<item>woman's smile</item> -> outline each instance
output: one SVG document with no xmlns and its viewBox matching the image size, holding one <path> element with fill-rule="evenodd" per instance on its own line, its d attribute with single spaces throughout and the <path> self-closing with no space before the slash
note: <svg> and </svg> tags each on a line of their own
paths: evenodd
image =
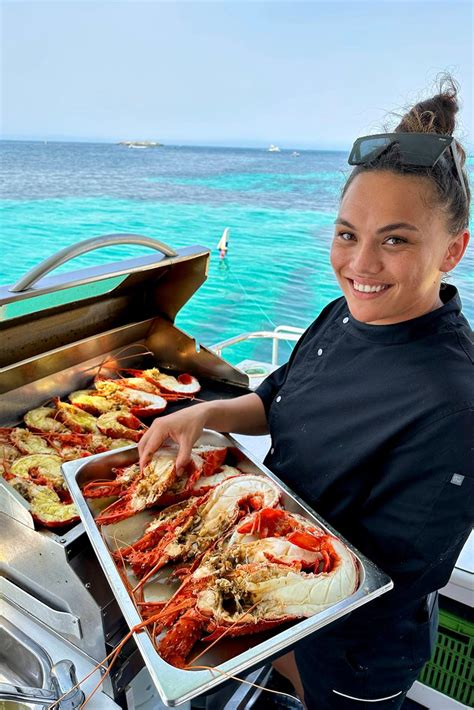
<svg viewBox="0 0 474 710">
<path fill-rule="evenodd" d="M 383 283 L 374 283 L 364 279 L 348 278 L 347 279 L 353 292 L 354 297 L 363 299 L 364 300 L 380 297 L 391 287 L 391 284 Z"/>
</svg>

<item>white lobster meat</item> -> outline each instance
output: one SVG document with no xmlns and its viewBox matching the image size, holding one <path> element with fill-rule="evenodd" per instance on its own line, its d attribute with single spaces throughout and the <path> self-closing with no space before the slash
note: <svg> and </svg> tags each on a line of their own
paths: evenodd
<svg viewBox="0 0 474 710">
<path fill-rule="evenodd" d="M 51 447 L 43 437 L 33 433 L 26 429 L 16 427 L 11 429 L 10 439 L 12 444 L 20 451 L 24 454 L 52 454 L 56 453 L 55 449 Z"/>
<path fill-rule="evenodd" d="M 0 477 L 8 476 L 10 472 L 11 464 L 16 459 L 21 455 L 17 448 L 12 445 L 8 443 L 0 442 Z"/>
<path fill-rule="evenodd" d="M 97 420 L 93 415 L 75 406 L 75 405 L 63 402 L 58 398 L 53 398 L 57 407 L 57 418 L 72 431 L 78 433 L 98 433 Z"/>
<path fill-rule="evenodd" d="M 109 400 L 114 401 L 130 409 L 133 414 L 138 415 L 157 414 L 163 411 L 167 405 L 167 401 L 157 393 L 148 391 L 154 387 L 145 380 L 137 378 L 129 378 L 131 379 L 113 380 L 98 380 L 96 383 L 96 388 L 98 392 Z M 143 382 L 147 389 L 139 389 L 138 386 L 127 386 L 130 382 L 132 385 L 135 381 L 139 382 Z"/>
<path fill-rule="evenodd" d="M 94 390 L 88 389 L 90 390 L 77 390 L 68 395 L 68 398 L 72 404 L 81 409 L 83 409 L 93 415 L 98 416 L 107 412 L 117 408 L 117 404 L 111 400 Z"/>
<path fill-rule="evenodd" d="M 48 407 L 40 407 L 29 411 L 25 414 L 24 419 L 26 425 L 30 431 L 37 432 L 46 432 L 67 433 L 70 429 L 57 419 L 59 410 Z"/>
<path fill-rule="evenodd" d="M 238 564 L 277 562 L 291 566 L 299 570 L 303 568 L 312 571 L 322 569 L 324 562 L 323 554 L 317 549 L 305 549 L 297 544 L 298 538 L 297 532 L 306 532 L 317 540 L 326 534 L 324 530 L 307 519 L 300 515 L 274 508 L 257 511 L 243 519 L 230 535 L 224 538 L 214 553 L 208 553 L 194 573 L 196 580 L 220 570 L 233 569 Z"/>
<path fill-rule="evenodd" d="M 96 519 L 97 525 L 107 525 L 127 518 L 155 504 L 166 490 L 170 488 L 176 478 L 176 462 L 174 452 L 169 452 L 164 449 L 159 449 L 153 456 L 151 460 L 141 472 L 138 464 L 129 467 L 119 475 L 121 479 L 118 484 L 118 489 L 122 488 L 122 483 L 126 483 L 127 479 L 131 481 L 131 485 L 126 490 L 118 499 L 104 510 Z M 115 480 L 108 488 L 108 494 L 113 494 L 113 487 L 117 485 Z M 102 482 L 98 482 L 98 487 L 107 491 L 107 487 Z M 86 496 L 91 497 L 85 487 Z"/>
<path fill-rule="evenodd" d="M 233 477 L 225 481 L 212 490 L 205 504 L 199 512 L 199 537 L 209 536 L 215 539 L 216 530 L 222 532 L 230 528 L 237 518 L 242 508 L 242 503 L 248 503 L 252 509 L 272 508 L 278 504 L 280 497 L 280 490 L 270 479 L 257 475 L 242 475 L 244 476 Z"/>
<path fill-rule="evenodd" d="M 11 466 L 11 474 L 16 477 L 29 479 L 41 485 L 48 485 L 59 491 L 66 490 L 66 484 L 61 471 L 62 458 L 54 454 L 31 454 L 16 459 Z"/>
<path fill-rule="evenodd" d="M 100 416 L 97 420 L 97 428 L 105 437 L 120 439 L 125 439 L 138 442 L 146 429 L 140 420 L 128 409 L 124 408 L 119 410 L 108 412 Z"/>
<path fill-rule="evenodd" d="M 66 503 L 62 502 L 55 490 L 47 486 L 34 484 L 29 478 L 23 478 L 17 477 L 10 480 L 9 482 L 17 491 L 21 495 L 30 503 L 30 513 L 35 521 L 44 526 L 49 528 L 64 527 L 80 520 L 76 506 L 72 503 Z"/>
<path fill-rule="evenodd" d="M 231 580 L 240 594 L 249 597 L 249 606 L 257 605 L 254 613 L 250 612 L 252 619 L 256 622 L 261 619 L 270 620 L 280 619 L 284 621 L 290 618 L 308 617 L 320 612 L 351 595 L 357 589 L 359 576 L 357 563 L 351 552 L 336 538 L 331 538 L 331 544 L 339 559 L 336 565 L 328 572 L 318 574 L 297 572 L 286 565 L 281 565 L 276 563 L 263 565 L 259 564 L 241 565 L 231 576 Z M 212 614 L 217 623 L 233 623 L 239 616 L 227 612 L 222 603 L 222 592 L 211 587 L 198 597 L 197 609 L 205 615 Z"/>
<path fill-rule="evenodd" d="M 174 393 L 192 395 L 200 391 L 200 384 L 196 378 L 188 374 L 183 374 L 176 377 L 162 373 L 156 367 L 143 371 L 143 376 L 155 383 L 163 391 L 169 393 Z"/>
<path fill-rule="evenodd" d="M 223 465 L 212 475 L 205 476 L 195 481 L 192 487 L 193 493 L 195 495 L 203 495 L 209 488 L 209 490 L 219 485 L 228 479 L 244 475 L 240 470 L 234 467 L 226 465 Z"/>
</svg>

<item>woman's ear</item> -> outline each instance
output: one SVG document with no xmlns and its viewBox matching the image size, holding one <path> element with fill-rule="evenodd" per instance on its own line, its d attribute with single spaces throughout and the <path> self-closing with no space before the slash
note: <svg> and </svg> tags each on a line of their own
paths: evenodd
<svg viewBox="0 0 474 710">
<path fill-rule="evenodd" d="M 469 230 L 466 229 L 461 232 L 450 240 L 449 244 L 439 271 L 445 272 L 445 273 L 450 271 L 459 263 L 463 256 L 469 242 L 470 236 Z"/>
</svg>

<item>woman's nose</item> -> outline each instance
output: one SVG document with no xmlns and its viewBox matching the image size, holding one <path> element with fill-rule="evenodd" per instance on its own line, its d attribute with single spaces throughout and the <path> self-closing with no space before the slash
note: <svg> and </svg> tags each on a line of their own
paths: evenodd
<svg viewBox="0 0 474 710">
<path fill-rule="evenodd" d="M 352 268 L 355 273 L 361 275 L 377 274 L 383 267 L 377 249 L 371 245 L 363 245 L 359 243 L 352 255 Z"/>
</svg>

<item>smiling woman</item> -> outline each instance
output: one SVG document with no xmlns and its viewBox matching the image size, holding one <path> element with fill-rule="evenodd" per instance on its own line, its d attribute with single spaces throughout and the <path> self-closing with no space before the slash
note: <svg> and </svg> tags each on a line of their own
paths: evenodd
<svg viewBox="0 0 474 710">
<path fill-rule="evenodd" d="M 393 578 L 394 590 L 297 644 L 293 661 L 279 659 L 278 669 L 288 674 L 303 694 L 308 710 L 350 710 L 369 706 L 379 710 L 399 710 L 406 694 L 430 656 L 437 621 L 435 592 L 446 584 L 473 523 L 474 499 L 471 453 L 474 405 L 473 354 L 469 326 L 462 314 L 459 295 L 453 286 L 442 287 L 442 276 L 460 262 L 468 242 L 469 187 L 462 167 L 463 151 L 451 138 L 457 105 L 456 89 L 450 81 L 436 97 L 411 109 L 394 134 L 357 139 L 358 163 L 343 192 L 330 259 L 345 296 L 328 304 L 296 345 L 289 362 L 266 379 L 255 393 L 227 401 L 199 404 L 155 421 L 138 444 L 143 464 L 168 435 L 180 445 L 180 464 L 186 465 L 192 445 L 205 427 L 245 434 L 271 433 L 272 446 L 264 463 L 337 529 Z"/>
<path fill-rule="evenodd" d="M 440 295 L 440 284 L 443 274 L 452 270 L 463 256 L 470 236 L 466 228 L 454 235 L 449 234 L 446 216 L 442 209 L 426 210 L 427 199 L 433 199 L 433 188 L 428 178 L 411 175 L 399 175 L 385 170 L 362 173 L 351 181 L 342 198 L 331 254 L 331 262 L 352 314 L 359 321 L 376 325 L 388 325 L 415 318 L 442 306 Z"/>
</svg>

